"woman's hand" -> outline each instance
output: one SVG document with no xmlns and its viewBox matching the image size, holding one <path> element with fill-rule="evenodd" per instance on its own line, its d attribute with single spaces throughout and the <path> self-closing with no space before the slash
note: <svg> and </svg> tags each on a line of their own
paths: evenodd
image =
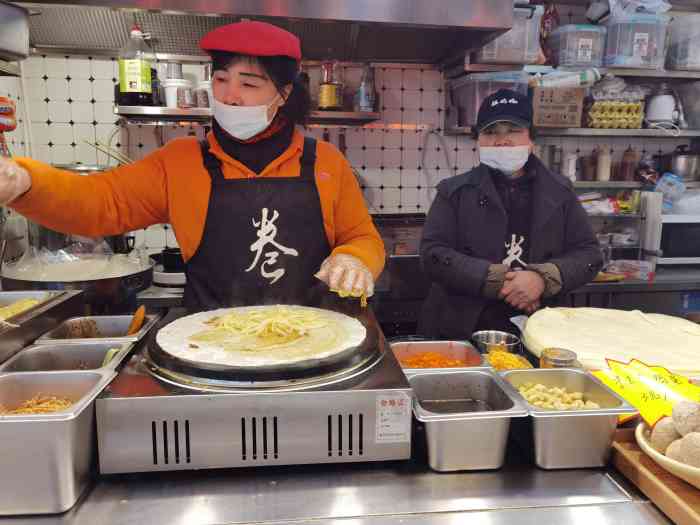
<svg viewBox="0 0 700 525">
<path fill-rule="evenodd" d="M 320 270 L 314 275 L 319 279 L 327 284 L 332 291 L 337 291 L 351 296 L 360 297 L 360 296 L 369 297 L 373 295 L 374 287 L 374 280 L 371 272 L 360 259 L 348 254 L 339 254 L 329 256 L 322 264 Z"/>
<path fill-rule="evenodd" d="M 31 178 L 28 172 L 14 161 L 4 157 L 0 157 L 0 205 L 5 205 L 10 203 L 30 189 L 31 185 Z"/>
</svg>

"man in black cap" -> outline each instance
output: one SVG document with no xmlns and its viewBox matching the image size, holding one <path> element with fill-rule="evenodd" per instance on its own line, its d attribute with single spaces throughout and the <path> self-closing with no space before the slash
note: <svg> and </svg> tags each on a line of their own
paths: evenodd
<svg viewBox="0 0 700 525">
<path fill-rule="evenodd" d="M 480 164 L 469 172 L 446 179 L 440 183 L 424 227 L 420 251 L 423 267 L 433 284 L 423 308 L 419 331 L 431 337 L 469 338 L 474 331 L 488 329 L 514 332 L 515 326 L 508 320 L 514 316 L 533 312 L 544 304 L 591 281 L 602 267 L 602 258 L 588 218 L 567 179 L 548 170 L 532 153 L 532 108 L 528 97 L 505 88 L 486 98 L 479 109 L 475 136 L 479 149 Z"/>
</svg>

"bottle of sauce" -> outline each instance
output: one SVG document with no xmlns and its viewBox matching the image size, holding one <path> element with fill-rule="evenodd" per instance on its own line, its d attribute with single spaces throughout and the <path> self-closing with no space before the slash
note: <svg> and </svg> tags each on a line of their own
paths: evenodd
<svg viewBox="0 0 700 525">
<path fill-rule="evenodd" d="M 603 182 L 609 182 L 611 177 L 612 163 L 612 156 L 608 148 L 603 147 L 599 149 L 598 148 L 597 161 L 596 180 Z"/>
<path fill-rule="evenodd" d="M 340 78 L 339 66 L 338 62 L 329 60 L 323 63 L 321 67 L 321 72 L 322 76 L 319 91 L 318 106 L 319 110 L 341 110 L 343 103 L 343 87 Z"/>
<path fill-rule="evenodd" d="M 640 161 L 640 156 L 631 146 L 624 152 L 621 163 L 620 179 L 624 181 L 635 181 L 635 174 Z"/>
<path fill-rule="evenodd" d="M 354 97 L 354 111 L 359 112 L 371 112 L 375 111 L 376 93 L 374 75 L 374 71 L 370 64 L 365 64 L 363 71 L 360 85 Z"/>
<path fill-rule="evenodd" d="M 129 39 L 119 54 L 119 70 L 118 105 L 135 106 L 150 106 L 154 104 L 152 71 L 154 63 L 154 53 L 144 38 L 144 34 L 136 23 L 131 30 Z"/>
</svg>

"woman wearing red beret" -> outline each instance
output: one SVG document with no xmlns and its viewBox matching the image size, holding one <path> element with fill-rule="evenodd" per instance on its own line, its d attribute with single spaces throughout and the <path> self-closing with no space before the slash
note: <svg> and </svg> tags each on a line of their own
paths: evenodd
<svg viewBox="0 0 700 525">
<path fill-rule="evenodd" d="M 298 38 L 274 25 L 247 21 L 221 27 L 207 34 L 199 45 L 213 58 L 213 129 L 202 143 L 191 137 L 175 139 L 138 162 L 90 177 L 82 177 L 27 158 L 0 161 L 0 202 L 54 230 L 94 237 L 112 235 L 161 223 L 171 223 L 187 265 L 186 305 L 193 311 L 242 304 L 305 302 L 309 290 L 320 279 L 332 289 L 357 296 L 373 294 L 373 284 L 384 265 L 384 246 L 371 220 L 349 163 L 332 145 L 303 136 L 294 126 L 304 122 L 309 110 L 309 95 L 297 79 L 302 52 Z"/>
</svg>

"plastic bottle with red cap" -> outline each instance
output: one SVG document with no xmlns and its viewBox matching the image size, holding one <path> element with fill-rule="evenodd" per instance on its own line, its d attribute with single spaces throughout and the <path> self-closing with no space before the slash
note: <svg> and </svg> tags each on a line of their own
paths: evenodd
<svg viewBox="0 0 700 525">
<path fill-rule="evenodd" d="M 154 104 L 153 91 L 152 65 L 155 57 L 152 50 L 139 26 L 135 24 L 131 30 L 129 39 L 119 54 L 119 79 L 118 104 L 128 106 L 150 106 Z"/>
</svg>

